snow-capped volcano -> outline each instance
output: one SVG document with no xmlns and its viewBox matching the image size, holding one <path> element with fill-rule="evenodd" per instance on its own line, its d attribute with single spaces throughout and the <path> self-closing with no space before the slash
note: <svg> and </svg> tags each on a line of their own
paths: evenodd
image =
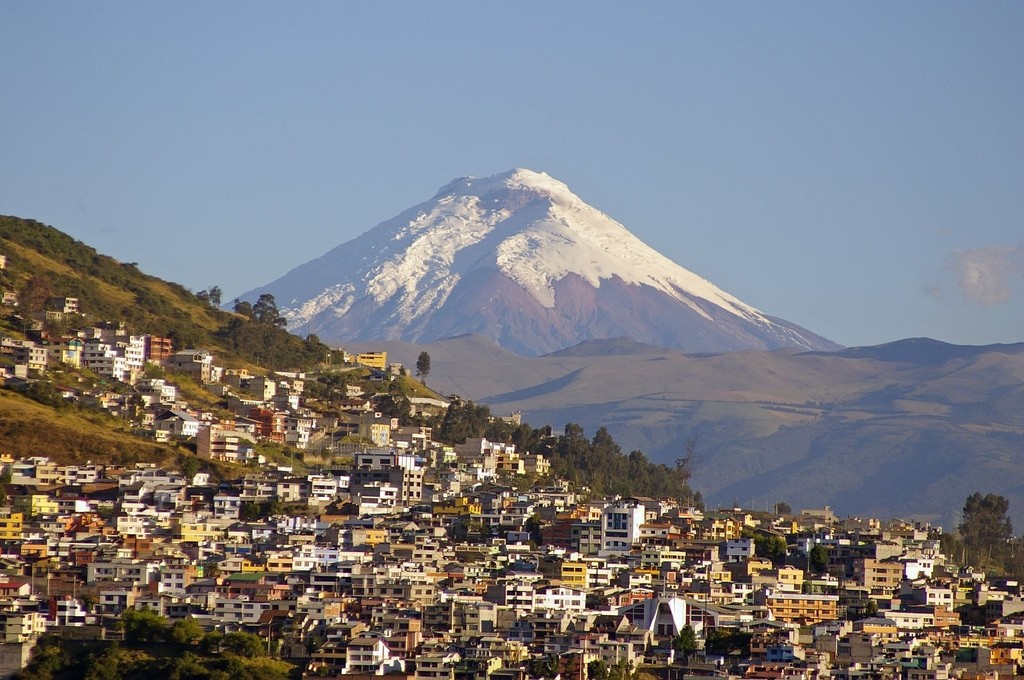
<svg viewBox="0 0 1024 680">
<path fill-rule="evenodd" d="M 444 186 L 430 199 L 241 298 L 250 300 L 267 291 L 273 294 L 293 333 L 317 333 L 322 340 L 337 343 L 355 340 L 431 340 L 467 333 L 482 334 L 509 349 L 531 355 L 549 352 L 592 338 L 628 336 L 640 341 L 698 352 L 786 347 L 833 350 L 837 345 L 798 327 L 765 315 L 651 249 L 616 221 L 576 197 L 566 185 L 544 173 L 518 169 L 485 178 L 463 177 Z"/>
</svg>

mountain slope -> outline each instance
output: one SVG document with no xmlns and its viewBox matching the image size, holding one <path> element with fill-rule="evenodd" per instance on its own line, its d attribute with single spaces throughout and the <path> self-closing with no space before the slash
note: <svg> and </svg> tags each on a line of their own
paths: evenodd
<svg viewBox="0 0 1024 680">
<path fill-rule="evenodd" d="M 635 346 L 619 341 L 593 341 L 544 357 L 496 356 L 479 338 L 470 343 L 463 339 L 424 344 L 386 343 L 389 355 L 400 361 L 414 361 L 418 352 L 428 350 L 432 359 L 431 387 L 488 404 L 497 415 L 519 410 L 531 425 L 579 423 L 589 435 L 605 425 L 625 450 L 642 449 L 652 461 L 670 463 L 680 456 L 690 438 L 698 440 L 693 484 L 712 504 L 740 504 L 763 508 L 783 500 L 798 508 L 830 505 L 841 514 L 915 517 L 952 526 L 966 496 L 976 491 L 1008 496 L 1015 524 L 1024 522 L 1024 344 L 965 347 L 920 338 L 826 354 L 789 349 L 696 355 Z"/>
<path fill-rule="evenodd" d="M 143 273 L 132 263 L 122 263 L 52 227 L 33 220 L 0 215 L 0 253 L 8 257 L 8 265 L 0 277 L 0 287 L 15 293 L 21 298 L 18 307 L 0 315 L 0 329 L 21 335 L 28 326 L 28 318 L 41 314 L 50 297 L 78 297 L 83 318 L 52 324 L 46 330 L 59 336 L 68 324 L 123 323 L 134 334 L 151 334 L 171 337 L 176 348 L 201 347 L 215 352 L 222 363 L 233 366 L 258 363 L 264 368 L 281 370 L 309 367 L 323 360 L 327 347 L 314 340 L 303 340 L 272 324 L 253 323 L 251 318 L 218 309 L 180 285 Z"/>
<path fill-rule="evenodd" d="M 81 306 L 91 322 L 124 321 L 139 333 L 143 332 L 172 337 L 178 347 L 211 344 L 213 330 L 229 321 L 232 316 L 199 301 L 194 294 L 178 284 L 167 282 L 139 271 L 133 263 L 122 263 L 108 256 L 52 227 L 36 221 L 10 216 L 0 216 L 0 252 L 8 256 L 8 267 L 3 279 L 4 287 L 18 292 L 23 299 L 19 309 L 24 315 L 40 310 L 48 296 L 66 296 L 79 298 Z M 25 299 L 29 289 L 34 290 L 36 302 Z"/>
<path fill-rule="evenodd" d="M 241 298 L 252 300 L 265 291 L 274 295 L 294 332 L 313 333 L 332 341 L 401 339 L 416 341 L 473 333 L 495 340 L 503 347 L 528 355 L 552 352 L 588 339 L 627 336 L 641 342 L 696 351 L 713 351 L 791 347 L 830 350 L 838 346 L 797 326 L 767 316 L 657 253 L 612 219 L 582 201 L 562 183 L 542 173 L 519 169 L 485 178 L 460 178 L 441 188 L 434 197 Z"/>
</svg>

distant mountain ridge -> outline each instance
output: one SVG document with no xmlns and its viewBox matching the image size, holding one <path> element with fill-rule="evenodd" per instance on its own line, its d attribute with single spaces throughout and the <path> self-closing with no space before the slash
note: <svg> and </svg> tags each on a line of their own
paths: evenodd
<svg viewBox="0 0 1024 680">
<path fill-rule="evenodd" d="M 832 351 L 840 346 L 794 324 L 766 315 L 654 251 L 607 215 L 581 201 L 565 184 L 543 173 L 519 169 L 484 178 L 461 177 L 441 188 L 433 197 L 240 298 L 252 301 L 265 291 L 273 294 L 294 333 L 313 333 L 330 342 L 401 339 L 420 342 L 474 332 L 524 355 L 546 354 L 587 340 L 627 336 L 640 342 L 697 352 L 792 347 Z"/>
<path fill-rule="evenodd" d="M 1014 524 L 1024 524 L 1024 343 L 970 347 L 921 338 L 831 352 L 784 349 L 695 355 L 616 339 L 591 341 L 542 357 L 518 357 L 475 335 L 428 343 L 375 342 L 352 349 L 384 348 L 395 361 L 410 362 L 424 349 L 432 358 L 431 384 L 434 389 L 487 403 L 497 415 L 519 410 L 532 426 L 579 423 L 589 435 L 605 425 L 625 450 L 640 449 L 656 462 L 671 463 L 684 451 L 688 439 L 698 440 L 693 486 L 713 504 L 765 508 L 783 500 L 796 508 L 829 505 L 842 515 L 917 518 L 953 527 L 966 496 L 976 491 L 999 493 L 1010 499 Z"/>
</svg>

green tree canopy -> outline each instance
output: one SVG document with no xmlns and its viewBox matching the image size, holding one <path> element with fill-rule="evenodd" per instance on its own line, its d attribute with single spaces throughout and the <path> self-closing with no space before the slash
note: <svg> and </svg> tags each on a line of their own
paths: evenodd
<svg viewBox="0 0 1024 680">
<path fill-rule="evenodd" d="M 979 566 L 985 566 L 995 560 L 1001 559 L 1006 551 L 1008 542 L 1013 534 L 1012 525 L 1008 515 L 1009 501 L 1003 496 L 990 493 L 982 496 L 980 492 L 975 492 L 966 499 L 963 511 L 963 520 L 958 529 L 971 560 Z"/>
<path fill-rule="evenodd" d="M 196 619 L 190 617 L 175 621 L 171 626 L 168 635 L 169 639 L 173 642 L 182 645 L 186 645 L 195 643 L 202 639 L 204 633 L 203 629 Z"/>
<path fill-rule="evenodd" d="M 154 642 L 163 639 L 169 628 L 169 621 L 152 610 L 146 609 L 139 610 L 128 610 L 122 616 L 120 624 L 124 633 L 125 641 L 134 644 L 142 644 Z"/>
<path fill-rule="evenodd" d="M 417 376 L 421 377 L 421 378 L 424 383 L 427 376 L 430 372 L 431 364 L 431 359 L 429 353 L 426 351 L 422 351 L 417 358 L 416 369 Z"/>
<path fill-rule="evenodd" d="M 214 285 L 197 293 L 196 297 L 205 302 L 215 307 L 220 307 L 222 296 L 222 292 L 219 286 Z"/>
<path fill-rule="evenodd" d="M 250 319 L 253 317 L 253 307 L 251 303 L 235 298 L 233 305 L 233 312 Z"/>
<path fill-rule="evenodd" d="M 608 670 L 606 662 L 600 659 L 589 661 L 587 667 L 587 676 L 588 680 L 607 680 L 608 676 Z"/>
<path fill-rule="evenodd" d="M 785 563 L 788 547 L 785 539 L 778 535 L 762 533 L 758 533 L 754 537 L 756 555 L 770 559 L 776 565 L 780 565 Z"/>
<path fill-rule="evenodd" d="M 263 293 L 259 297 L 256 303 L 252 305 L 253 319 L 259 323 L 281 327 L 288 325 L 286 319 L 280 314 L 273 295 L 269 293 Z"/>
<path fill-rule="evenodd" d="M 815 544 L 808 553 L 809 567 L 812 573 L 817 574 L 821 574 L 826 571 L 828 563 L 828 550 L 821 544 Z"/>
<path fill-rule="evenodd" d="M 225 634 L 221 642 L 221 648 L 226 652 L 249 658 L 261 657 L 266 655 L 266 649 L 264 641 L 258 636 L 254 634 L 246 632 L 235 632 Z"/>
<path fill-rule="evenodd" d="M 698 641 L 694 629 L 688 623 L 673 640 L 672 645 L 673 649 L 678 653 L 682 655 L 684 662 L 688 662 L 690 657 L 698 648 Z"/>
</svg>

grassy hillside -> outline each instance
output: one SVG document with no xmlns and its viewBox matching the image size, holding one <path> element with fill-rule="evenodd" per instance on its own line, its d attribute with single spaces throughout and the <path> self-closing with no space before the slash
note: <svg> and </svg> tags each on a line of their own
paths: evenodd
<svg viewBox="0 0 1024 680">
<path fill-rule="evenodd" d="M 8 390 L 0 390 L 0 440 L 3 453 L 18 457 L 45 455 L 61 463 L 82 462 L 86 460 L 120 464 L 129 464 L 140 461 L 155 462 L 173 461 L 179 452 L 173 447 L 146 441 L 118 430 L 122 424 L 104 414 L 84 412 L 69 408 L 58 410 L 38 403 Z"/>
<path fill-rule="evenodd" d="M 0 271 L 0 290 L 17 293 L 19 306 L 0 308 L 0 334 L 24 339 L 30 332 L 32 319 L 48 308 L 50 298 L 78 297 L 82 314 L 62 321 L 48 321 L 44 330 L 55 338 L 74 328 L 106 322 L 124 323 L 129 333 L 170 336 L 176 349 L 196 347 L 213 351 L 218 365 L 246 368 L 257 374 L 272 370 L 310 370 L 331 357 L 331 350 L 314 337 L 302 339 L 288 333 L 270 314 L 224 312 L 180 285 L 145 274 L 132 263 L 122 263 L 46 224 L 16 217 L 0 216 L 0 254 L 7 257 L 7 268 Z M 176 448 L 164 446 L 126 434 L 125 424 L 101 413 L 75 408 L 55 408 L 0 388 L 0 451 L 18 456 L 38 454 L 69 462 L 90 459 L 103 462 L 168 461 L 179 455 Z M 191 403 L 209 406 L 214 400 L 186 380 L 182 389 Z"/>
<path fill-rule="evenodd" d="M 144 274 L 132 263 L 122 263 L 51 227 L 35 221 L 0 215 L 0 253 L 8 255 L 8 267 L 3 280 L 4 287 L 20 293 L 22 315 L 40 310 L 48 297 L 77 297 L 89 322 L 124 321 L 136 334 L 148 333 L 172 337 L 178 347 L 215 345 L 214 333 L 229 322 L 232 316 L 204 303 L 184 287 Z"/>
<path fill-rule="evenodd" d="M 20 301 L 17 313 L 25 318 L 44 309 L 49 297 L 74 297 L 79 299 L 83 318 L 67 322 L 78 325 L 105 322 L 124 322 L 131 333 L 170 336 L 176 349 L 196 347 L 212 350 L 222 365 L 279 370 L 309 368 L 324 360 L 329 349 L 314 338 L 304 340 L 292 335 L 275 323 L 263 323 L 251 314 L 246 316 L 223 311 L 179 285 L 143 273 L 132 263 L 122 263 L 48 225 L 18 217 L 0 216 L 0 253 L 8 256 L 8 267 L 0 279 L 0 287 L 17 292 Z M 25 331 L 27 324 L 8 315 L 4 320 L 5 330 L 13 334 Z"/>
</svg>

